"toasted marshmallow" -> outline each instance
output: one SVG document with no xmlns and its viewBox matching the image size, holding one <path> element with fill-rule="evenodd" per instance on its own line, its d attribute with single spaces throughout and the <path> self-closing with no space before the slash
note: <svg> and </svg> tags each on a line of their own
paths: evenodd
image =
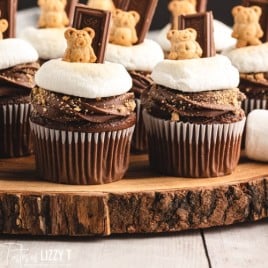
<svg viewBox="0 0 268 268">
<path fill-rule="evenodd" d="M 10 38 L 6 39 L 0 40 L 0 70 L 12 67 L 17 65 L 36 61 L 38 60 L 38 54 L 36 50 L 32 47 L 30 43 L 29 43 L 24 40 L 16 38 Z"/>
<path fill-rule="evenodd" d="M 107 45 L 107 50 L 104 58 L 108 61 L 123 64 L 127 70 L 147 71 L 150 73 L 157 63 L 163 60 L 164 58 L 163 52 L 159 44 L 154 41 L 149 39 L 145 39 L 143 43 L 127 47 L 125 46 L 110 44 Z"/>
<path fill-rule="evenodd" d="M 221 55 L 217 55 L 214 57 L 180 60 L 165 60 L 156 65 L 152 73 L 152 77 L 155 83 L 169 88 L 186 92 L 196 92 L 234 88 L 238 87 L 239 81 L 239 72 L 231 63 L 227 57 Z"/>
<path fill-rule="evenodd" d="M 105 62 L 104 64 L 92 63 L 82 63 L 74 62 L 72 63 L 64 61 L 60 59 L 55 59 L 44 63 L 35 75 L 35 80 L 37 85 L 42 88 L 59 93 L 92 99 L 97 98 L 115 96 L 125 93 L 131 89 L 132 85 L 132 79 L 122 64 Z"/>
<path fill-rule="evenodd" d="M 67 47 L 67 43 L 65 37 L 64 38 L 64 33 L 66 30 L 66 28 L 51 28 L 37 29 L 33 27 L 28 27 L 21 33 L 20 37 L 31 43 L 38 53 L 40 58 L 46 60 L 50 59 L 61 58 L 63 55 Z"/>
</svg>

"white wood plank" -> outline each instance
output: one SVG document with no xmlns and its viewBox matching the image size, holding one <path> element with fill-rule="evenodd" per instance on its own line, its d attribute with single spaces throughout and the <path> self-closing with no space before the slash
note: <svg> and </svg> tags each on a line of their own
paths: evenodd
<svg viewBox="0 0 268 268">
<path fill-rule="evenodd" d="M 63 241 L 25 240 L 0 240 L 0 267 L 64 267 L 89 267 L 130 268 L 135 267 L 158 268 L 173 268 L 177 267 L 198 268 L 207 268 L 208 264 L 205 253 L 201 236 L 199 232 L 189 232 L 166 235 L 152 236 L 121 236 L 96 239 L 75 239 Z M 8 249 L 10 250 L 9 257 L 6 263 L 4 263 Z M 18 262 L 20 259 L 20 253 L 23 257 L 22 262 Z M 21 251 L 18 250 L 21 246 Z"/>
<path fill-rule="evenodd" d="M 204 232 L 205 239 L 212 267 L 218 267 L 216 268 L 226 267 L 230 268 L 234 267 L 239 268 L 250 268 L 248 267 L 261 268 L 268 267 L 268 258 L 267 254 L 268 250 L 268 219 L 255 223 L 242 224 L 234 226 L 221 228 L 209 229 Z"/>
</svg>

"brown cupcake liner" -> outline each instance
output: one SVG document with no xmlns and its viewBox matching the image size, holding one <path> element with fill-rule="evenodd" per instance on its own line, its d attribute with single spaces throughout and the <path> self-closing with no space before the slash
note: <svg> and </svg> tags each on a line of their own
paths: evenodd
<svg viewBox="0 0 268 268">
<path fill-rule="evenodd" d="M 126 129 L 116 131 L 92 133 L 69 131 L 65 131 L 54 129 L 50 129 L 30 121 L 31 128 L 33 133 L 36 158 L 37 171 L 42 179 L 58 183 L 85 185 L 110 183 L 119 180 L 124 176 L 129 164 L 129 160 L 131 141 L 134 129 L 134 126 Z"/>
<path fill-rule="evenodd" d="M 18 104 L 14 104 L 0 105 L 0 158 L 6 158 L 19 157 L 28 155 L 32 153 L 32 147 L 30 131 L 29 118 L 31 110 L 31 104 L 27 103 L 22 103 Z"/>
<path fill-rule="evenodd" d="M 236 123 L 207 125 L 203 124 L 194 124 L 179 122 L 173 122 L 155 118 L 144 111 L 143 116 L 148 136 L 149 156 L 150 164 L 152 168 L 164 174 L 175 176 L 196 178 L 205 177 L 216 177 L 229 174 L 234 170 L 238 163 L 240 156 L 241 139 L 245 123 L 245 119 Z"/>
<path fill-rule="evenodd" d="M 248 98 L 242 102 L 242 108 L 245 112 L 246 116 L 247 115 L 252 111 L 256 109 L 268 109 L 268 104 L 267 100 L 263 99 L 252 99 Z"/>
<path fill-rule="evenodd" d="M 143 108 L 141 104 L 141 100 L 136 98 L 135 100 L 136 104 L 136 124 L 133 136 L 131 147 L 131 151 L 135 153 L 146 153 L 148 150 L 148 144 L 146 132 L 144 124 L 142 110 Z"/>
</svg>

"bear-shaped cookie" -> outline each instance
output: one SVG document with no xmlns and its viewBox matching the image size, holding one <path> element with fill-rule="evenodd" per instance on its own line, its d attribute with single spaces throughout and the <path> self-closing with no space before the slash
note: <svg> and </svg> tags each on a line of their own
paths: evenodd
<svg viewBox="0 0 268 268">
<path fill-rule="evenodd" d="M 78 30 L 73 28 L 69 28 L 69 29 L 65 31 L 65 37 L 67 41 L 67 48 L 63 57 L 63 60 L 69 62 L 73 62 L 92 63 L 96 62 L 97 58 L 92 47 L 92 41 L 95 35 L 95 31 L 91 28 L 90 27 L 86 27 L 81 30 Z"/>
<path fill-rule="evenodd" d="M 196 0 L 172 0 L 168 5 L 168 9 L 171 13 L 173 18 L 173 22 L 172 23 L 173 29 L 178 29 L 178 17 L 181 15 L 185 15 L 192 14 L 196 13 Z"/>
<path fill-rule="evenodd" d="M 167 39 L 171 41 L 171 47 L 170 52 L 168 55 L 168 59 L 174 60 L 191 59 L 196 58 L 200 58 L 202 54 L 202 50 L 197 41 L 196 43 L 197 34 L 196 30 L 192 28 L 187 28 L 183 30 L 170 30 L 167 35 Z"/>
<path fill-rule="evenodd" d="M 90 8 L 100 9 L 103 10 L 107 10 L 111 11 L 115 10 L 115 6 L 112 0 L 89 0 L 87 4 Z"/>
<path fill-rule="evenodd" d="M 1 19 L 0 22 L 0 40 L 4 39 L 3 38 L 3 34 L 8 28 L 8 21 L 4 19 Z"/>
<path fill-rule="evenodd" d="M 67 5 L 67 0 L 38 0 L 38 5 L 40 6 L 41 12 L 38 23 L 38 27 L 41 28 L 59 28 L 63 27 L 68 26 L 69 22 L 69 20 L 65 11 L 66 3 Z"/>
<path fill-rule="evenodd" d="M 232 37 L 236 38 L 237 40 L 236 46 L 237 48 L 244 47 L 250 45 L 258 45 L 262 43 L 259 39 L 263 36 L 263 32 L 259 23 L 259 21 L 262 11 L 260 7 L 258 6 L 245 7 L 243 6 L 235 6 L 232 10 L 232 14 L 234 18 L 234 24 L 233 28 Z"/>
<path fill-rule="evenodd" d="M 134 44 L 138 41 L 137 33 L 135 28 L 140 19 L 140 15 L 135 11 L 123 11 L 119 9 L 117 9 L 113 12 L 112 19 L 112 23 L 111 27 L 110 32 L 109 42 L 115 44 L 125 46 L 130 46 Z"/>
</svg>

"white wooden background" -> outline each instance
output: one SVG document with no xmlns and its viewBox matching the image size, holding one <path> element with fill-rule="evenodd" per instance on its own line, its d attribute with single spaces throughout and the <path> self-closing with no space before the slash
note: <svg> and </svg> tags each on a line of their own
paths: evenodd
<svg viewBox="0 0 268 268">
<path fill-rule="evenodd" d="M 18 268 L 31 267 L 37 268 L 42 267 L 56 268 L 61 267 L 73 267 L 77 268 L 84 267 L 134 268 L 138 267 L 155 268 L 195 268 L 211 267 L 220 268 L 264 268 L 268 267 L 268 226 L 268 219 L 254 223 L 247 223 L 226 227 L 169 234 L 153 235 L 134 235 L 114 236 L 106 238 L 53 238 L 19 237 L 0 236 L 0 268 L 14 267 Z M 19 13 L 17 22 L 18 28 L 18 32 L 26 26 L 31 25 L 36 21 L 36 8 Z"/>
</svg>

